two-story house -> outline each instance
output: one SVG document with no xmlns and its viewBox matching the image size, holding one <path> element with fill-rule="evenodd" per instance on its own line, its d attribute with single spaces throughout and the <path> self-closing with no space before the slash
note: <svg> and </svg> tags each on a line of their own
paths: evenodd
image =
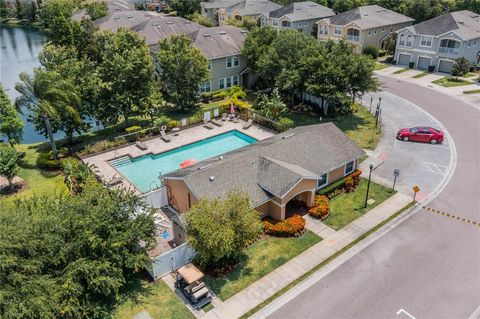
<svg viewBox="0 0 480 319">
<path fill-rule="evenodd" d="M 320 20 L 335 15 L 334 11 L 317 3 L 310 1 L 305 1 L 303 2 L 295 2 L 268 13 L 260 16 L 260 21 L 262 26 L 270 26 L 281 29 L 294 29 L 309 34 L 311 34 L 316 23 Z"/>
<path fill-rule="evenodd" d="M 342 13 L 329 18 L 323 19 L 317 22 L 318 27 L 317 36 L 320 41 L 345 39 L 356 47 L 357 52 L 361 53 L 366 46 L 374 46 L 382 49 L 384 38 L 392 32 L 402 29 L 412 24 L 414 20 L 408 17 L 376 5 L 369 5 L 356 8 Z"/>
<path fill-rule="evenodd" d="M 403 65 L 407 66 L 413 61 L 415 68 L 426 70 L 431 65 L 436 71 L 449 73 L 456 59 L 460 57 L 464 57 L 473 65 L 480 63 L 480 15 L 467 10 L 449 13 L 400 30 L 398 32 L 395 54 L 395 59 L 399 65 Z"/>
<path fill-rule="evenodd" d="M 209 65 L 211 72 L 211 78 L 201 86 L 200 91 L 207 92 L 229 88 L 235 85 L 247 85 L 247 67 L 246 60 L 241 53 L 243 44 L 248 32 L 242 29 L 232 26 L 226 25 L 217 27 L 204 28 L 190 34 L 193 40 L 193 44 L 206 56 L 209 61 Z"/>
<path fill-rule="evenodd" d="M 271 11 L 281 8 L 281 6 L 269 0 L 209 0 L 200 4 L 202 15 L 206 16 L 212 20 L 215 25 L 224 25 L 228 19 L 232 18 L 237 20 L 241 20 L 245 17 L 249 17 L 257 20 L 262 14 L 267 14 Z"/>
</svg>

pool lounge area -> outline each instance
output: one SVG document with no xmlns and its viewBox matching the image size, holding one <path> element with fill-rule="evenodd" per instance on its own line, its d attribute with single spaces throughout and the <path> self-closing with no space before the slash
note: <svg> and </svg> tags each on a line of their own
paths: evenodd
<svg viewBox="0 0 480 319">
<path fill-rule="evenodd" d="M 138 194 L 145 193 L 157 189 L 160 183 L 159 178 L 159 173 L 165 174 L 181 168 L 180 164 L 186 160 L 193 160 L 193 162 L 200 162 L 209 158 L 215 157 L 270 137 L 275 133 L 253 124 L 249 129 L 243 129 L 245 122 L 241 120 L 237 123 L 225 121 L 222 126 L 216 126 L 212 129 L 205 128 L 202 124 L 181 130 L 178 135 L 169 134 L 172 140 L 171 142 L 165 142 L 157 136 L 143 142 L 148 148 L 142 151 L 134 144 L 113 150 L 91 155 L 82 159 L 86 163 L 96 165 L 99 177 L 107 182 L 120 177 L 122 182 L 116 187 L 123 187 L 133 190 Z"/>
</svg>

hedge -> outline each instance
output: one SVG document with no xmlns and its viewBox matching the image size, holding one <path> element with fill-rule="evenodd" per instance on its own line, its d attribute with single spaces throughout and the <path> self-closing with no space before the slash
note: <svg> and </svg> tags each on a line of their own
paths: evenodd
<svg viewBox="0 0 480 319">
<path fill-rule="evenodd" d="M 324 195 L 316 195 L 315 198 L 315 206 L 311 207 L 308 211 L 310 215 L 316 218 L 323 220 L 328 217 L 330 212 L 329 201 L 328 197 Z"/>
<path fill-rule="evenodd" d="M 263 221 L 265 233 L 271 235 L 283 237 L 299 236 L 303 234 L 305 230 L 305 225 L 306 221 L 299 215 L 294 215 L 288 218 L 283 221 L 280 221 L 274 224 L 266 220 Z"/>
</svg>

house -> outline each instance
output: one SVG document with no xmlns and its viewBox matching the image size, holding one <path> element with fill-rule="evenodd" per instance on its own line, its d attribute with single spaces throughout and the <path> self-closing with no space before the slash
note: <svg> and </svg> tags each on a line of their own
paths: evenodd
<svg viewBox="0 0 480 319">
<path fill-rule="evenodd" d="M 305 1 L 303 2 L 294 2 L 286 6 L 262 15 L 260 19 L 262 26 L 270 26 L 282 29 L 293 29 L 301 31 L 308 34 L 311 34 L 315 25 L 319 20 L 336 15 L 331 9 L 311 1 Z"/>
<path fill-rule="evenodd" d="M 262 218 L 268 216 L 282 221 L 296 211 L 292 208 L 300 202 L 307 206 L 313 206 L 316 191 L 350 174 L 358 167 L 359 158 L 366 153 L 360 148 L 332 123 L 321 124 L 298 127 L 226 154 L 219 158 L 210 159 L 191 166 L 165 175 L 164 180 L 167 190 L 170 205 L 181 213 L 186 211 L 202 198 L 221 198 L 233 191 L 241 191 L 248 194 L 253 208 L 258 211 Z"/>
<path fill-rule="evenodd" d="M 382 48 L 385 37 L 391 33 L 401 29 L 412 24 L 414 20 L 408 17 L 376 5 L 369 5 L 356 8 L 342 13 L 332 17 L 320 20 L 317 24 L 318 26 L 317 36 L 319 40 L 323 41 L 331 39 L 335 40 L 344 39 L 348 42 L 354 45 L 359 53 L 367 46 L 374 46 L 378 48 Z"/>
<path fill-rule="evenodd" d="M 102 18 L 93 21 L 93 24 L 101 30 L 109 30 L 115 32 L 121 28 L 126 28 L 131 29 L 136 26 L 142 23 L 149 21 L 151 17 L 155 15 L 154 13 L 146 12 L 145 11 L 129 10 L 121 11 L 123 10 L 117 10 Z"/>
<path fill-rule="evenodd" d="M 396 64 L 408 66 L 412 62 L 416 68 L 425 70 L 432 66 L 436 71 L 449 73 L 456 59 L 464 57 L 473 65 L 480 63 L 480 15 L 467 10 L 449 13 L 402 29 L 398 31 L 397 41 L 394 59 L 398 62 Z"/>
<path fill-rule="evenodd" d="M 209 67 L 211 71 L 211 76 L 210 80 L 202 85 L 200 89 L 201 92 L 208 92 L 220 89 L 225 89 L 235 85 L 241 85 L 248 86 L 249 82 L 247 65 L 245 57 L 241 53 L 242 47 L 248 32 L 242 29 L 229 25 L 219 26 L 220 27 L 202 28 L 188 35 L 193 39 L 194 46 L 198 48 L 205 55 L 209 61 Z"/>
<path fill-rule="evenodd" d="M 256 19 L 263 14 L 267 14 L 271 11 L 281 8 L 281 6 L 269 0 L 212 0 L 201 3 L 201 13 L 211 19 L 215 25 L 224 25 L 228 19 L 232 18 L 237 20 L 241 20 L 245 17 L 250 17 Z"/>
</svg>

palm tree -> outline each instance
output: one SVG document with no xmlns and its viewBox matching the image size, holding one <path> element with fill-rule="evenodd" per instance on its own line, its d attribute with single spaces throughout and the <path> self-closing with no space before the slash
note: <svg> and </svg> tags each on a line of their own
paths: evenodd
<svg viewBox="0 0 480 319">
<path fill-rule="evenodd" d="M 24 72 L 19 75 L 21 82 L 17 83 L 15 88 L 21 95 L 17 98 L 16 103 L 19 108 L 24 107 L 30 111 L 36 117 L 40 117 L 43 121 L 49 139 L 53 154 L 54 159 L 58 160 L 58 152 L 56 146 L 52 128 L 51 120 L 61 124 L 62 118 L 69 117 L 80 123 L 81 119 L 80 115 L 76 107 L 80 104 L 80 100 L 72 84 L 65 80 L 59 73 L 38 68 L 34 70 L 33 77 Z"/>
</svg>

